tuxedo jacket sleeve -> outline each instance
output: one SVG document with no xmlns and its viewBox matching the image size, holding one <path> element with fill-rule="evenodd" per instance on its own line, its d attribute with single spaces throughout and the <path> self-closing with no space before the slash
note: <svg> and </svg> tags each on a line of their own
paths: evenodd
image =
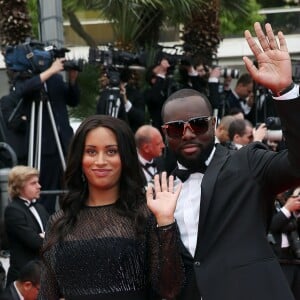
<svg viewBox="0 0 300 300">
<path fill-rule="evenodd" d="M 291 220 L 291 218 L 289 218 L 281 211 L 276 211 L 273 216 L 272 221 L 270 227 L 270 231 L 273 233 L 286 233 L 293 229 L 293 226 L 289 226 L 289 224 Z"/>
<path fill-rule="evenodd" d="M 168 94 L 167 89 L 168 82 L 167 79 L 162 78 L 158 76 L 157 75 L 154 85 L 145 90 L 144 94 L 144 98 L 151 118 L 153 126 L 161 130 L 162 121 L 161 112 L 162 107 L 167 98 Z"/>
<path fill-rule="evenodd" d="M 9 240 L 10 240 L 10 244 L 18 243 L 24 247 L 33 251 L 39 251 L 42 245 L 43 240 L 40 236 L 41 230 L 39 225 L 32 213 L 29 209 L 24 203 L 19 202 L 23 200 L 13 200 L 7 207 L 5 210 L 5 225 Z M 40 204 L 35 206 L 39 214 L 44 226 L 45 226 L 48 218 L 48 214 Z"/>
<path fill-rule="evenodd" d="M 300 111 L 300 98 L 286 101 L 275 101 L 281 121 L 288 149 L 279 152 L 269 151 L 263 143 L 252 143 L 236 151 L 231 151 L 218 144 L 212 160 L 207 169 L 201 184 L 201 197 L 197 244 L 192 267 L 195 273 L 197 285 L 204 299 L 219 300 L 237 300 L 242 299 L 247 300 L 258 299 L 271 300 L 294 299 L 290 291 L 277 259 L 266 238 L 267 230 L 267 221 L 273 211 L 275 195 L 292 187 L 300 185 L 300 120 L 298 112 Z"/>
<path fill-rule="evenodd" d="M 0 295 L 0 300 L 20 300 L 20 298 L 15 287 L 13 283 L 11 283 Z"/>
</svg>

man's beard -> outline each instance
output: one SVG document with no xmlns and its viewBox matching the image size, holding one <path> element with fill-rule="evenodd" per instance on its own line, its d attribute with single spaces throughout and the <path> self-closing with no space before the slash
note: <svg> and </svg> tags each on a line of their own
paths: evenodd
<svg viewBox="0 0 300 300">
<path fill-rule="evenodd" d="M 213 139 L 209 145 L 204 149 L 202 147 L 201 152 L 201 153 L 195 157 L 191 158 L 184 156 L 179 152 L 176 153 L 176 156 L 179 163 L 188 169 L 195 172 L 203 167 L 205 167 L 205 162 L 209 157 L 213 149 L 214 145 L 214 141 Z"/>
</svg>

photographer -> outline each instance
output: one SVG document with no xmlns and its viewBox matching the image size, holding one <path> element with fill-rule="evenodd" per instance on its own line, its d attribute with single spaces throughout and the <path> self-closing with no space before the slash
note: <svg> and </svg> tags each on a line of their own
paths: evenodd
<svg viewBox="0 0 300 300">
<path fill-rule="evenodd" d="M 298 219 L 300 208 L 300 187 L 297 188 L 278 195 L 275 201 L 275 209 L 270 228 L 269 241 L 278 259 L 283 271 L 285 274 L 296 300 L 300 300 L 300 251 L 299 228 L 299 217 Z"/>
<path fill-rule="evenodd" d="M 219 81 L 221 74 L 221 68 L 217 66 L 211 67 L 206 66 L 202 60 L 198 59 L 193 59 L 189 57 L 185 57 L 181 62 L 179 66 L 179 83 L 180 89 L 187 88 L 192 88 L 200 92 L 205 94 L 208 98 L 213 108 L 214 109 L 218 109 L 220 100 L 219 87 L 220 82 Z"/>
<path fill-rule="evenodd" d="M 106 73 L 102 74 L 99 81 L 103 84 L 100 88 L 100 94 L 97 103 L 96 114 L 104 114 L 119 118 L 127 122 L 134 133 L 140 126 L 145 125 L 145 104 L 143 96 L 139 88 L 139 84 L 136 76 L 133 71 L 128 68 L 124 68 L 123 70 L 110 70 Z"/>
<path fill-rule="evenodd" d="M 157 64 L 147 69 L 145 77 L 147 82 L 149 86 L 145 89 L 144 94 L 144 98 L 149 112 L 149 116 L 151 121 L 150 123 L 155 127 L 162 133 L 162 129 L 161 128 L 162 124 L 161 111 L 163 105 L 167 98 L 173 91 L 173 78 L 169 75 L 169 71 L 171 67 L 169 60 L 167 58 L 163 57 Z"/>
<path fill-rule="evenodd" d="M 46 100 L 51 106 L 53 112 L 55 124 L 64 155 L 66 154 L 70 140 L 73 135 L 73 131 L 69 121 L 67 106 L 78 106 L 80 94 L 77 82 L 78 71 L 71 69 L 68 72 L 68 83 L 65 82 L 60 72 L 64 70 L 64 66 L 65 58 L 56 58 L 48 68 L 38 74 L 34 74 L 27 72 L 10 72 L 12 85 L 10 95 L 13 94 L 15 98 L 22 102 L 15 116 L 20 119 L 20 123 L 18 127 L 8 125 L 8 132 L 7 136 L 9 139 L 8 143 L 14 148 L 17 154 L 19 164 L 27 164 L 30 130 L 37 134 L 37 126 L 30 128 L 31 120 L 33 117 L 33 124 L 37 125 L 37 115 L 31 115 L 32 106 L 34 101 L 38 105 Z M 46 104 L 44 104 L 42 114 L 41 153 L 37 153 L 41 156 L 40 179 L 43 190 L 61 190 L 61 178 L 63 170 L 53 130 L 50 116 Z M 56 195 L 42 195 L 40 202 L 44 205 L 50 214 L 55 211 L 56 199 Z M 10 104 L 8 98 L 7 105 Z"/>
</svg>

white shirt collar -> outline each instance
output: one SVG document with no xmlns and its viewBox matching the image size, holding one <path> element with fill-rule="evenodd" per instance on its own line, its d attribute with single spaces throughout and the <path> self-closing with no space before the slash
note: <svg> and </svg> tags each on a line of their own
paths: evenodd
<svg viewBox="0 0 300 300">
<path fill-rule="evenodd" d="M 20 199 L 24 201 L 26 206 L 30 206 L 31 203 L 34 203 L 38 200 L 35 199 L 31 200 L 31 201 L 23 197 L 19 196 Z"/>
<path fill-rule="evenodd" d="M 140 154 L 139 152 L 138 155 L 139 160 L 142 165 L 146 165 L 146 163 L 152 163 L 153 162 L 153 158 L 151 161 L 149 161 L 143 158 Z"/>
</svg>

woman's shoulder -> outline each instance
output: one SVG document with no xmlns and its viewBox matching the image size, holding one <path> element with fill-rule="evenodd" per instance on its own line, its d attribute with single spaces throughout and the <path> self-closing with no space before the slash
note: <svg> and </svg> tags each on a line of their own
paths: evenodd
<svg viewBox="0 0 300 300">
<path fill-rule="evenodd" d="M 64 214 L 62 210 L 61 209 L 55 212 L 50 216 L 49 223 L 52 224 L 54 223 L 63 217 Z"/>
</svg>

